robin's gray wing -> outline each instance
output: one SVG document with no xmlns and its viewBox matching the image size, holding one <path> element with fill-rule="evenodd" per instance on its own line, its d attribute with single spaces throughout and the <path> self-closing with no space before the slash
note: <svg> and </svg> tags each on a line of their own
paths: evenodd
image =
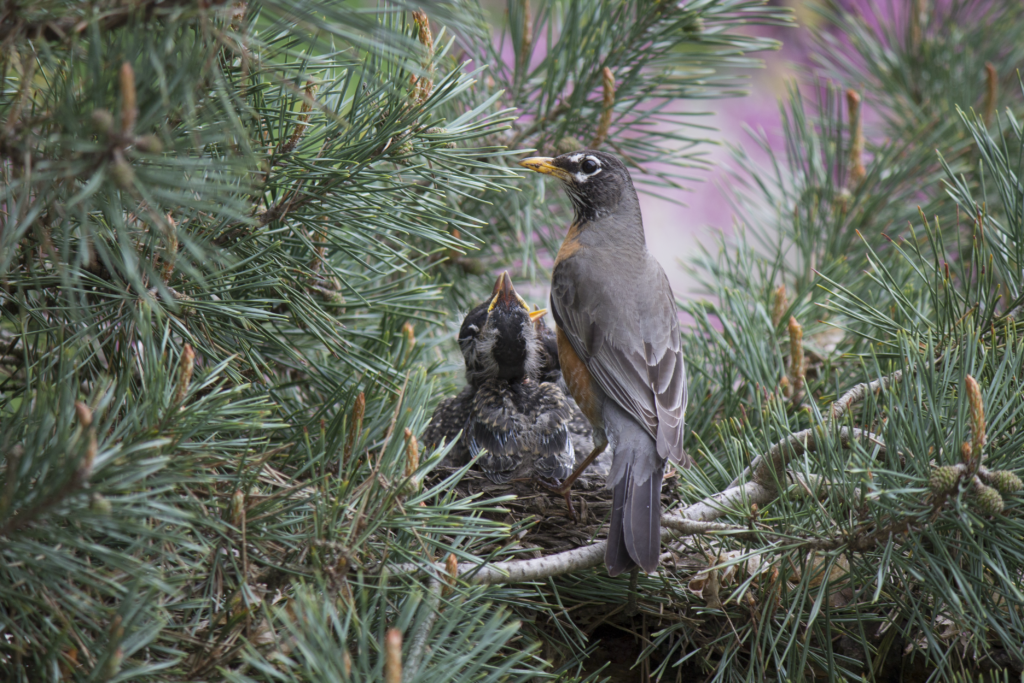
<svg viewBox="0 0 1024 683">
<path fill-rule="evenodd" d="M 474 388 L 468 385 L 458 395 L 441 401 L 436 408 L 424 433 L 422 439 L 424 445 L 431 448 L 438 446 L 443 439 L 449 445 L 455 439 L 464 428 L 472 407 Z M 468 451 L 465 444 L 465 439 L 461 439 L 449 452 L 444 461 L 443 465 L 459 467 L 468 462 Z"/>
<path fill-rule="evenodd" d="M 627 281 L 607 275 L 618 272 L 594 257 L 582 262 L 576 258 L 566 259 L 556 266 L 552 279 L 551 308 L 554 319 L 601 389 L 641 425 L 656 442 L 659 455 L 687 464 L 682 447 L 682 426 L 687 399 L 684 367 L 674 299 L 666 276 L 655 260 L 647 255 L 639 272 L 630 274 Z M 648 472 L 636 471 L 633 476 L 644 482 Z"/>
</svg>

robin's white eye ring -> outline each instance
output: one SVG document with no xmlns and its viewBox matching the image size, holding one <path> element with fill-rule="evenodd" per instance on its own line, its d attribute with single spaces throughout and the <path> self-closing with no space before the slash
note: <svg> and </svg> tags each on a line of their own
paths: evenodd
<svg viewBox="0 0 1024 683">
<path fill-rule="evenodd" d="M 595 159 L 588 157 L 581 163 L 580 168 L 584 173 L 591 174 L 600 168 L 600 165 Z"/>
</svg>

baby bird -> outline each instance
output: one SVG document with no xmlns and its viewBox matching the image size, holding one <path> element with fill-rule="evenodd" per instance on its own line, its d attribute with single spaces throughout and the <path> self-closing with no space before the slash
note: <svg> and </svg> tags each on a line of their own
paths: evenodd
<svg viewBox="0 0 1024 683">
<path fill-rule="evenodd" d="M 504 484 L 514 479 L 536 478 L 549 482 L 559 482 L 572 473 L 575 464 L 575 451 L 569 429 L 574 413 L 572 404 L 557 383 L 545 379 L 558 378 L 557 364 L 553 367 L 542 336 L 546 329 L 540 319 L 547 311 L 531 311 L 515 290 L 507 273 L 503 273 L 495 285 L 491 299 L 472 309 L 464 319 L 458 339 L 465 362 L 467 386 L 459 395 L 442 402 L 435 411 L 423 441 L 432 446 L 462 430 L 464 434 L 448 459 L 453 464 L 464 464 L 466 458 L 476 458 L 478 466 L 491 481 Z"/>
</svg>

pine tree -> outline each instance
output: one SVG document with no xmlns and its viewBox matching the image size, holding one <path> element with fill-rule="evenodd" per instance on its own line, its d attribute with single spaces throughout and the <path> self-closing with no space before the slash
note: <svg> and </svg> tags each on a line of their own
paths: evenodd
<svg viewBox="0 0 1024 683">
<path fill-rule="evenodd" d="M 898 17 L 822 7 L 819 73 L 829 79 L 811 105 L 796 89 L 785 108 L 786 152 L 774 165 L 739 178 L 742 231 L 692 266 L 711 296 L 680 301 L 695 321 L 685 340 L 690 379 L 687 446 L 699 466 L 675 478 L 676 506 L 665 514 L 669 560 L 657 576 L 609 579 L 600 567 L 600 541 L 535 560 L 515 541 L 530 525 L 501 522 L 503 500 L 459 496 L 453 477 L 430 477 L 448 448 L 421 450 L 417 440 L 437 400 L 460 381 L 450 331 L 460 308 L 480 300 L 494 269 L 516 263 L 520 277 L 541 281 L 570 209 L 514 164 L 527 151 L 598 145 L 627 159 L 644 192 L 680 186 L 704 164 L 677 100 L 736 94 L 752 53 L 774 46 L 745 30 L 750 23 L 785 24 L 786 14 L 756 2 L 510 1 L 505 17 L 491 17 L 474 2 L 354 7 L 324 0 L 236 3 L 55 1 L 3 7 L 0 62 L 0 670 L 3 680 L 480 681 L 587 678 L 600 624 L 639 633 L 638 668 L 670 680 L 886 676 L 901 665 L 937 676 L 1021 668 L 1020 396 L 1023 214 L 1020 49 L 1024 11 L 1006 4 L 955 0 L 932 9 L 918 1 Z"/>
</svg>

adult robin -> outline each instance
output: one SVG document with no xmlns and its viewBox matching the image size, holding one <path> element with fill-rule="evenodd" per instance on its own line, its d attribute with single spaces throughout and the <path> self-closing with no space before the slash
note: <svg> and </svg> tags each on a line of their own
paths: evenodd
<svg viewBox="0 0 1024 683">
<path fill-rule="evenodd" d="M 458 340 L 465 361 L 467 386 L 459 395 L 439 404 L 423 437 L 428 447 L 463 430 L 457 454 L 448 460 L 454 464 L 464 464 L 463 457 L 475 458 L 478 466 L 490 480 L 496 483 L 506 483 L 513 479 L 535 478 L 557 484 L 571 474 L 575 465 L 575 450 L 572 432 L 575 406 L 556 383 L 544 380 L 552 371 L 541 336 L 543 310 L 532 312 L 515 290 L 507 273 L 503 273 L 495 285 L 491 298 L 470 311 L 463 321 Z"/>
<path fill-rule="evenodd" d="M 665 271 L 647 249 L 638 199 L 627 169 L 616 156 L 593 150 L 581 150 L 553 158 L 535 157 L 519 162 L 527 169 L 554 176 L 562 182 L 574 207 L 574 219 L 555 259 L 550 299 L 561 369 L 567 387 L 594 428 L 594 450 L 559 489 L 571 507 L 570 486 L 588 464 L 610 444 L 615 452 L 607 485 L 613 489 L 613 502 L 605 562 L 611 576 L 639 566 L 649 573 L 657 569 L 660 551 L 660 491 L 666 461 L 671 460 L 689 468 L 691 461 L 682 448 L 687 392 L 675 302 Z"/>
</svg>

